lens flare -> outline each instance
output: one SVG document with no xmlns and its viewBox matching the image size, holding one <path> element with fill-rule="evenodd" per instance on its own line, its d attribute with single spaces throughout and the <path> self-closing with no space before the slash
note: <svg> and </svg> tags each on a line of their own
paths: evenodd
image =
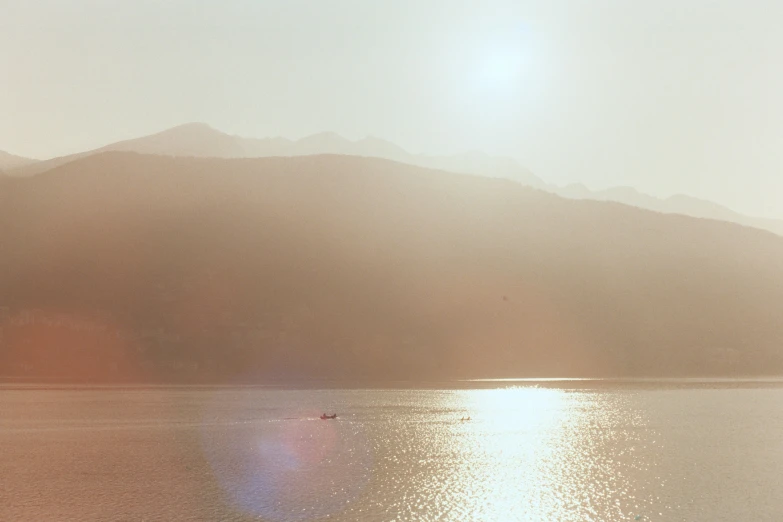
<svg viewBox="0 0 783 522">
<path fill-rule="evenodd" d="M 26 309 L 11 311 L 3 309 L 0 314 L 0 343 L 5 347 L 0 353 L 0 366 L 8 377 L 22 379 L 34 379 L 67 382 L 136 382 L 144 379 L 144 372 L 139 360 L 139 353 L 132 338 L 119 323 L 104 315 L 70 310 L 42 309 Z"/>
<path fill-rule="evenodd" d="M 316 519 L 341 512 L 360 496 L 370 478 L 372 467 L 372 452 L 360 424 L 345 419 L 321 420 L 317 411 L 287 410 L 266 411 L 246 402 L 244 407 L 227 411 L 220 406 L 226 403 L 218 397 L 205 412 L 202 434 L 202 449 L 215 477 L 232 506 L 240 512 L 273 521 L 299 521 Z"/>
</svg>

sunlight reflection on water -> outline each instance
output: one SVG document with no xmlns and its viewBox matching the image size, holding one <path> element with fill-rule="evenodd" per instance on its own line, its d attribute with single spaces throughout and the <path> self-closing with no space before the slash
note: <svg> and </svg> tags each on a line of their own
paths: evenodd
<svg viewBox="0 0 783 522">
<path fill-rule="evenodd" d="M 395 459 L 391 470 L 375 468 L 380 477 L 408 476 L 403 483 L 385 478 L 384 489 L 389 492 L 386 514 L 391 515 L 398 509 L 402 519 L 439 520 L 524 520 L 593 521 L 647 519 L 645 513 L 649 512 L 650 499 L 629 492 L 643 493 L 651 463 L 635 451 L 634 445 L 641 442 L 637 428 L 645 422 L 638 414 L 629 419 L 620 413 L 623 399 L 609 395 L 599 397 L 553 389 L 509 388 L 492 390 L 464 390 L 439 394 L 436 410 L 442 412 L 428 423 L 412 430 L 401 427 L 405 440 L 416 441 L 408 445 L 391 430 L 380 452 L 396 447 L 419 457 Z M 460 421 L 468 415 L 471 421 Z M 393 502 L 402 497 L 404 502 Z"/>
<path fill-rule="evenodd" d="M 628 395 L 607 393 L 598 395 L 549 388 L 513 387 L 497 389 L 416 392 L 361 391 L 343 399 L 342 411 L 354 410 L 335 421 L 319 421 L 316 412 L 303 412 L 284 407 L 267 419 L 254 420 L 253 402 L 245 403 L 235 397 L 212 411 L 212 417 L 234 422 L 229 430 L 204 429 L 204 450 L 216 477 L 239 510 L 271 520 L 311 520 L 330 515 L 340 519 L 439 520 L 550 520 L 569 521 L 644 520 L 654 500 L 645 495 L 646 482 L 657 478 L 650 472 L 656 453 L 642 439 L 639 429 L 647 424 L 642 414 L 625 404 Z"/>
<path fill-rule="evenodd" d="M 740 520 L 778 520 L 783 504 L 778 472 L 782 468 L 783 390 L 779 387 L 626 386 L 612 384 L 578 388 L 519 387 L 494 390 L 277 390 L 260 388 L 96 390 L 6 390 L 0 398 L 3 414 L 0 420 L 0 464 L 6 480 L 0 491 L 0 520 L 121 520 L 409 521 L 636 521 L 703 520 L 733 522 Z M 321 410 L 340 413 L 335 421 L 319 421 Z"/>
</svg>

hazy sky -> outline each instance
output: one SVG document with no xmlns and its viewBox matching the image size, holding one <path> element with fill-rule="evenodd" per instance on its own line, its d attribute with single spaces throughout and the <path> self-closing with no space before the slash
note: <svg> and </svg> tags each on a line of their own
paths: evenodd
<svg viewBox="0 0 783 522">
<path fill-rule="evenodd" d="M 375 134 L 416 152 L 443 153 L 474 149 L 515 157 L 549 183 L 583 182 L 594 189 L 627 184 L 655 195 L 685 193 L 721 202 L 751 215 L 783 216 L 783 2 L 755 0 L 476 0 L 0 0 L 0 150 L 42 158 L 70 153 L 192 121 L 204 121 L 225 132 L 254 137 L 281 135 L 293 138 L 331 129 L 352 139 Z"/>
</svg>

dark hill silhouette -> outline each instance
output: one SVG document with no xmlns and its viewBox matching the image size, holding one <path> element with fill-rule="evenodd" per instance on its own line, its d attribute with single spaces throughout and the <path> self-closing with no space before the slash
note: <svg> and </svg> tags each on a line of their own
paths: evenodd
<svg viewBox="0 0 783 522">
<path fill-rule="evenodd" d="M 422 169 L 385 160 L 340 156 L 224 160 L 146 156 L 128 153 L 107 153 L 85 158 L 36 177 L 7 179 L 0 186 L 0 305 L 4 320 L 0 373 L 12 377 L 92 380 L 227 381 L 245 377 L 456 378 L 528 376 L 651 376 L 780 374 L 783 369 L 783 237 L 728 223 L 649 212 L 614 203 L 568 200 L 510 182 Z"/>
</svg>

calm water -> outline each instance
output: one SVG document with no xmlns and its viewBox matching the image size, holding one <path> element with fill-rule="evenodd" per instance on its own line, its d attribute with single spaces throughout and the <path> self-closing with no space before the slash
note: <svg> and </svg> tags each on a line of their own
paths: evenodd
<svg viewBox="0 0 783 522">
<path fill-rule="evenodd" d="M 305 520 L 602 521 L 628 520 L 747 521 L 783 521 L 783 390 L 778 385 L 572 384 L 511 387 L 509 383 L 494 383 L 500 389 L 418 390 L 283 390 L 256 388 L 209 389 L 179 388 L 91 390 L 0 389 L 0 520 L 240 520 L 297 521 Z M 339 413 L 337 421 L 320 421 L 316 416 L 324 411 Z"/>
</svg>

